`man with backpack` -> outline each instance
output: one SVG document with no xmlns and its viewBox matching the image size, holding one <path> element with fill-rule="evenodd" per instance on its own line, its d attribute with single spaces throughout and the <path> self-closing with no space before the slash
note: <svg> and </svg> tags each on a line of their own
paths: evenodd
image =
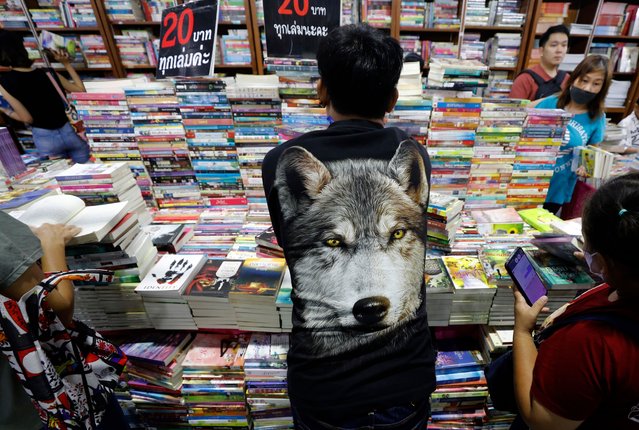
<svg viewBox="0 0 639 430">
<path fill-rule="evenodd" d="M 567 27 L 563 25 L 558 25 L 549 28 L 541 37 L 539 42 L 541 63 L 521 72 L 514 81 L 509 97 L 520 99 L 527 99 L 532 101 L 544 98 L 563 90 L 570 75 L 566 72 L 558 69 L 559 65 L 563 62 L 568 49 L 569 31 Z"/>
</svg>

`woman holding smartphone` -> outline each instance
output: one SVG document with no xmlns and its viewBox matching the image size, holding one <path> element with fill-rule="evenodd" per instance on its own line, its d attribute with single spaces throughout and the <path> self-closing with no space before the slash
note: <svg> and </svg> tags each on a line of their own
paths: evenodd
<svg viewBox="0 0 639 430">
<path fill-rule="evenodd" d="M 567 132 L 560 150 L 560 155 L 556 162 L 554 175 L 551 180 L 544 208 L 554 213 L 558 212 L 562 205 L 571 201 L 572 196 L 578 175 L 584 176 L 586 172 L 582 169 L 576 172 L 572 172 L 573 149 L 600 143 L 604 137 L 605 125 L 604 102 L 610 86 L 611 80 L 608 57 L 598 55 L 590 55 L 577 65 L 567 82 L 566 88 L 560 93 L 532 103 L 531 107 L 552 109 L 558 108 L 574 114 L 567 127 Z"/>
<path fill-rule="evenodd" d="M 69 122 L 65 112 L 65 105 L 58 90 L 52 81 L 54 79 L 58 87 L 68 92 L 84 92 L 85 88 L 80 78 L 71 65 L 69 55 L 64 51 L 52 51 L 54 60 L 63 64 L 73 81 L 68 80 L 51 69 L 32 68 L 33 61 L 29 58 L 21 37 L 13 32 L 0 30 L 0 66 L 9 67 L 9 71 L 0 74 L 0 93 L 12 108 L 0 108 L 3 113 L 13 119 L 31 125 L 33 134 L 34 143 L 41 156 L 70 158 L 77 163 L 84 163 L 89 160 L 90 149 L 87 143 L 78 136 Z"/>
</svg>

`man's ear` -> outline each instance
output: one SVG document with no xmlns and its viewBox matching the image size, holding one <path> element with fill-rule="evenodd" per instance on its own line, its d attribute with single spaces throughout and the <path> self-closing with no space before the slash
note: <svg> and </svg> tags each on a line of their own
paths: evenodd
<svg viewBox="0 0 639 430">
<path fill-rule="evenodd" d="M 323 83 L 322 79 L 320 78 L 317 82 L 317 91 L 319 100 L 322 106 L 327 107 L 329 106 L 330 102 L 330 98 L 327 90 Z"/>
<path fill-rule="evenodd" d="M 393 93 L 388 105 L 386 109 L 386 113 L 388 113 L 392 112 L 397 102 L 399 95 L 397 88 L 393 88 Z"/>
<path fill-rule="evenodd" d="M 289 220 L 308 208 L 313 201 L 332 178 L 330 173 L 324 164 L 316 158 L 308 151 L 300 147 L 293 146 L 285 150 L 280 157 L 277 166 L 275 183 L 282 212 L 285 220 Z"/>
</svg>

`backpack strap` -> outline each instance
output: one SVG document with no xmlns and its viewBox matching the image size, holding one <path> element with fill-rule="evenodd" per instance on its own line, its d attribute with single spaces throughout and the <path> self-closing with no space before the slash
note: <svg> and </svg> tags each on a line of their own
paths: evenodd
<svg viewBox="0 0 639 430">
<path fill-rule="evenodd" d="M 530 69 L 525 69 L 525 70 L 520 73 L 523 74 L 527 74 L 533 78 L 533 79 L 539 88 L 540 87 L 547 82 L 538 74 Z"/>
<path fill-rule="evenodd" d="M 534 81 L 537 85 L 537 91 L 535 95 L 535 99 L 546 97 L 551 94 L 544 93 L 548 86 L 555 86 L 559 90 L 561 89 L 561 85 L 566 76 L 567 72 L 560 70 L 558 70 L 554 78 L 546 81 L 538 74 L 530 69 L 527 69 L 521 72 L 521 74 L 527 74 L 532 77 Z"/>
<path fill-rule="evenodd" d="M 538 342 L 545 340 L 558 330 L 566 326 L 571 325 L 580 321 L 599 321 L 607 324 L 620 332 L 637 343 L 639 343 L 639 322 L 611 313 L 583 313 L 560 319 L 535 335 L 535 340 Z"/>
</svg>

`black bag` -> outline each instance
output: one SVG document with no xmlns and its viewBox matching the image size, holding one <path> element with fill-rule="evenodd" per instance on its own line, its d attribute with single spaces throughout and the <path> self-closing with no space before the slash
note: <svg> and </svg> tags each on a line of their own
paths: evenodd
<svg viewBox="0 0 639 430">
<path fill-rule="evenodd" d="M 513 375 L 514 369 L 513 365 L 512 350 L 509 350 L 485 367 L 484 371 L 490 396 L 494 406 L 498 410 L 518 413 L 518 409 L 515 398 L 513 379 Z M 624 318 L 613 314 L 602 314 L 604 313 L 592 314 L 585 313 L 558 320 L 548 327 L 536 334 L 534 340 L 537 347 L 544 340 L 561 328 L 579 321 L 589 320 L 606 322 L 607 323 L 627 336 L 639 343 L 639 323 Z"/>
<path fill-rule="evenodd" d="M 520 73 L 525 73 L 531 76 L 537 85 L 538 89 L 535 95 L 535 100 L 541 99 L 562 91 L 561 85 L 563 82 L 567 73 L 567 72 L 560 70 L 557 71 L 557 75 L 553 78 L 547 81 L 546 81 L 538 74 L 529 69 L 524 70 Z"/>
</svg>

